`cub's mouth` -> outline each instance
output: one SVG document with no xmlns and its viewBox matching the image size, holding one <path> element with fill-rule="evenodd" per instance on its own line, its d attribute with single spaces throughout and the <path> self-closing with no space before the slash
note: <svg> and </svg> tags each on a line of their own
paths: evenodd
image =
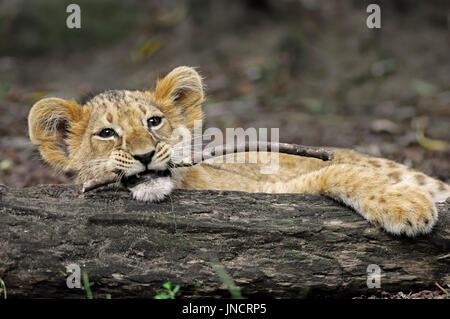
<svg viewBox="0 0 450 319">
<path fill-rule="evenodd" d="M 167 177 L 172 175 L 169 169 L 165 169 L 167 170 L 146 170 L 137 174 L 126 177 L 124 176 L 121 180 L 122 184 L 127 188 L 131 188 L 137 185 L 153 180 L 163 177 Z"/>
</svg>

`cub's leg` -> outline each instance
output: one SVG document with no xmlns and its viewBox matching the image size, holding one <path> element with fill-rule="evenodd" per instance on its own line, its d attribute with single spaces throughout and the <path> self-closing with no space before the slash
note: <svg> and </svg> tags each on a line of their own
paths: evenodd
<svg viewBox="0 0 450 319">
<path fill-rule="evenodd" d="M 437 219 L 437 211 L 429 193 L 417 186 L 394 182 L 388 177 L 382 175 L 372 168 L 348 164 L 336 164 L 299 176 L 287 182 L 278 182 L 265 185 L 262 191 L 273 193 L 303 193 L 322 194 L 343 202 L 354 209 L 370 222 L 380 226 L 390 233 L 395 234 L 405 234 L 409 236 L 414 236 L 430 232 Z"/>
</svg>

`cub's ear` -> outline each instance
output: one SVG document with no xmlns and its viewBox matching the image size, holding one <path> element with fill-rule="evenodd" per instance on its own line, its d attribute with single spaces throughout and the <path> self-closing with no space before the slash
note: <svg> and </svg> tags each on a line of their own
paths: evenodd
<svg viewBox="0 0 450 319">
<path fill-rule="evenodd" d="M 183 66 L 176 68 L 157 82 L 156 87 L 153 93 L 156 99 L 167 100 L 167 99 L 178 108 L 182 116 L 184 116 L 188 128 L 193 128 L 193 120 L 202 120 L 203 118 L 202 104 L 204 101 L 204 91 L 201 77 L 197 71 L 194 68 Z"/>
<path fill-rule="evenodd" d="M 32 142 L 37 145 L 43 158 L 49 163 L 62 168 L 66 168 L 68 164 L 68 158 L 66 152 L 67 146 L 65 141 L 71 128 L 82 119 L 82 107 L 78 105 L 75 101 L 71 101 L 58 98 L 45 98 L 35 103 L 31 109 L 28 116 L 28 121 L 29 135 Z"/>
</svg>

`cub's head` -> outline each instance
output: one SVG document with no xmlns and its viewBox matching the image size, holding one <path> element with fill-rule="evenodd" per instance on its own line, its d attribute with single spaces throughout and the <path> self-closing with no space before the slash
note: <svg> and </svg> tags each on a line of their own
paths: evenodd
<svg viewBox="0 0 450 319">
<path fill-rule="evenodd" d="M 192 131 L 195 121 L 203 119 L 202 104 L 204 96 L 201 78 L 194 69 L 187 67 L 178 67 L 158 81 L 153 91 L 129 91 L 121 90 L 104 92 L 94 97 L 84 105 L 79 105 L 75 101 L 56 98 L 46 98 L 39 101 L 31 108 L 28 118 L 30 140 L 38 146 L 44 160 L 60 170 L 76 172 L 79 184 L 111 172 L 117 173 L 118 180 L 131 191 L 136 199 L 148 201 L 161 200 L 176 187 L 177 178 L 171 169 L 171 161 L 173 146 L 180 142 L 179 132 Z"/>
</svg>

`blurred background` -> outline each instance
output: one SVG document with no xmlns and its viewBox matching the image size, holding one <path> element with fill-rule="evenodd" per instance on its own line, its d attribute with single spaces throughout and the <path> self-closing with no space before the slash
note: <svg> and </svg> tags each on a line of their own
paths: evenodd
<svg viewBox="0 0 450 319">
<path fill-rule="evenodd" d="M 99 92 L 109 89 L 142 89 L 154 87 L 155 79 L 179 65 L 196 66 L 205 78 L 207 88 L 206 127 L 279 127 L 281 141 L 311 145 L 328 145 L 352 148 L 369 154 L 391 158 L 450 183 L 450 0 L 415 1 L 411 0 L 364 1 L 278 0 L 215 1 L 201 0 L 180 1 L 56 0 L 0 0 L 0 184 L 20 187 L 45 183 L 70 183 L 70 177 L 56 174 L 40 160 L 36 147 L 29 142 L 27 130 L 27 115 L 34 102 L 46 96 L 73 98 L 80 103 Z M 368 29 L 366 6 L 373 1 L 381 6 L 381 29 Z M 71 2 L 81 6 L 81 29 L 68 29 L 66 8 Z"/>
</svg>

